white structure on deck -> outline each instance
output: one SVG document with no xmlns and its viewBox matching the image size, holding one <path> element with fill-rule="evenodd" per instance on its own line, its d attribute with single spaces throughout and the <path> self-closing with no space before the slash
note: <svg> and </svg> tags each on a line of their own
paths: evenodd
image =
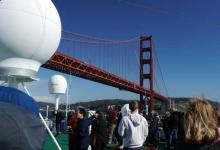
<svg viewBox="0 0 220 150">
<path fill-rule="evenodd" d="M 18 88 L 18 84 L 21 83 L 26 91 L 30 95 L 24 83 L 33 81 L 37 79 L 37 73 L 41 65 L 47 61 L 56 51 L 60 42 L 61 36 L 61 23 L 59 15 L 54 5 L 51 0 L 1 0 L 0 3 L 0 69 L 0 81 L 3 81 L 5 85 Z M 49 129 L 41 114 L 39 115 L 47 129 L 57 146 L 59 150 L 61 150 L 61 148 L 52 134 Z"/>
<path fill-rule="evenodd" d="M 42 63 L 44 63 L 54 54 L 57 49 L 60 42 L 61 36 L 61 24 L 59 15 L 56 9 L 51 0 L 17 0 L 19 1 L 11 0 L 5 0 L 0 2 L 0 21 L 1 19 L 0 28 L 0 80 L 5 81 L 11 86 L 16 86 L 17 83 L 22 82 L 27 82 L 35 80 L 37 77 L 37 73 Z"/>
<path fill-rule="evenodd" d="M 59 106 L 59 97 L 61 94 L 65 94 L 67 89 L 67 82 L 65 78 L 63 76 L 59 75 L 55 75 L 51 77 L 49 81 L 48 88 L 49 86 L 49 92 L 50 94 L 54 94 L 55 96 L 55 110 L 58 110 Z"/>
</svg>

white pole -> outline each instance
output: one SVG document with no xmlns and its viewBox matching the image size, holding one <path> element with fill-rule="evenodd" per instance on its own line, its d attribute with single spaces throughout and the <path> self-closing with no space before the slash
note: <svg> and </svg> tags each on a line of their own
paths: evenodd
<svg viewBox="0 0 220 150">
<path fill-rule="evenodd" d="M 70 111 L 71 110 L 70 105 L 71 107 L 70 98 L 70 92 L 67 93 L 69 93 L 68 96 L 68 105 L 69 103 L 68 107 L 68 111 Z"/>
<path fill-rule="evenodd" d="M 148 115 L 149 108 L 147 107 L 149 107 L 147 103 L 146 106 L 146 115 Z"/>
<path fill-rule="evenodd" d="M 41 114 L 40 112 L 39 115 L 48 132 L 52 138 L 56 145 L 58 149 L 58 150 L 62 150 L 59 144 L 50 130 L 45 121 L 42 115 Z"/>
<path fill-rule="evenodd" d="M 26 92 L 29 96 L 31 95 L 26 86 L 23 81 L 22 84 L 22 85 Z"/>
<path fill-rule="evenodd" d="M 169 102 L 169 108 L 172 109 L 172 101 L 170 97 Z"/>
<path fill-rule="evenodd" d="M 59 96 L 60 95 L 56 94 L 55 99 L 55 110 L 57 111 L 59 108 Z"/>
<path fill-rule="evenodd" d="M 39 116 L 42 121 L 48 132 L 52 138 L 58 149 L 58 150 L 62 150 L 60 146 L 54 136 L 50 130 L 43 117 L 39 111 Z M 29 92 L 24 83 L 22 83 L 23 86 L 28 95 L 31 96 Z"/>
<path fill-rule="evenodd" d="M 49 105 L 47 105 L 46 110 L 46 117 L 48 118 Z"/>
<path fill-rule="evenodd" d="M 68 96 L 69 105 L 68 108 L 70 112 L 70 104 L 71 96 L 69 91 L 71 91 L 71 86 L 72 76 L 70 72 L 69 81 L 69 85 L 68 89 L 69 87 Z"/>
<path fill-rule="evenodd" d="M 67 122 L 68 109 L 67 111 L 68 108 L 69 98 L 68 99 L 69 91 L 68 93 L 69 90 L 67 85 L 66 97 L 67 95 L 66 100 L 66 124 Z"/>
</svg>

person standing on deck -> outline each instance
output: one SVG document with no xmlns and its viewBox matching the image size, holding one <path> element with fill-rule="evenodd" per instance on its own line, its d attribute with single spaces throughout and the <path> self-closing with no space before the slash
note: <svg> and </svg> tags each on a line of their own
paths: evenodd
<svg viewBox="0 0 220 150">
<path fill-rule="evenodd" d="M 90 141 L 92 149 L 93 150 L 104 150 L 105 146 L 107 142 L 107 125 L 106 120 L 105 120 L 102 112 L 98 111 L 96 111 L 95 116 L 96 120 L 95 118 L 92 125 L 91 134 L 91 143 Z"/>
<path fill-rule="evenodd" d="M 115 138 L 114 136 L 114 132 L 116 127 L 117 121 L 117 112 L 114 107 L 110 106 L 109 105 L 108 112 L 108 119 L 107 117 L 108 123 L 109 132 L 108 139 L 108 144 L 112 144 L 114 138 Z"/>
<path fill-rule="evenodd" d="M 149 130 L 149 134 L 148 138 L 149 146 L 146 150 L 156 150 L 158 149 L 159 139 L 160 139 L 159 132 L 159 124 L 160 120 L 158 112 L 153 111 L 151 112 L 153 117 L 151 123 L 150 121 Z"/>
<path fill-rule="evenodd" d="M 60 133 L 61 135 L 61 122 L 64 118 L 64 115 L 60 109 L 56 110 L 53 112 L 54 117 L 55 115 L 56 130 L 56 135 L 57 137 Z"/>
<path fill-rule="evenodd" d="M 148 135 L 148 124 L 145 118 L 139 114 L 138 113 L 138 102 L 136 101 L 132 101 L 129 103 L 129 107 L 132 113 L 127 116 L 124 116 L 120 122 L 118 129 L 118 131 L 119 135 L 123 137 L 123 142 L 124 150 L 144 150 L 143 145 Z"/>
<path fill-rule="evenodd" d="M 76 137 L 74 131 L 76 127 L 78 121 L 77 114 L 74 110 L 74 114 L 72 114 L 69 118 L 69 150 L 76 150 L 76 143 L 75 145 Z"/>
<path fill-rule="evenodd" d="M 78 119 L 76 127 L 74 130 L 75 137 L 76 139 L 75 143 L 77 148 L 75 149 L 78 150 L 88 150 L 88 149 L 90 142 L 89 129 L 88 127 L 92 124 L 94 117 L 94 116 L 91 117 L 87 119 L 85 119 L 86 113 L 85 109 L 81 108 L 78 108 L 77 113 L 77 117 Z"/>
<path fill-rule="evenodd" d="M 179 116 L 177 111 L 176 110 L 172 110 L 172 112 L 170 118 L 170 129 L 168 145 L 168 149 L 170 149 L 171 145 L 175 145 L 173 146 L 176 147 L 176 144 L 178 139 L 178 135 L 179 121 Z"/>
<path fill-rule="evenodd" d="M 166 111 L 168 112 L 165 112 L 165 115 L 162 120 L 163 124 L 163 128 L 166 138 L 167 143 L 169 143 L 169 139 L 170 125 L 169 127 L 170 123 L 170 114 L 171 116 L 170 111 Z"/>
</svg>

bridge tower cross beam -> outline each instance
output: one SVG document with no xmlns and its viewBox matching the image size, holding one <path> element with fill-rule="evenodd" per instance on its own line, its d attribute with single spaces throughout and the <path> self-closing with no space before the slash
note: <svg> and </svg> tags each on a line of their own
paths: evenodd
<svg viewBox="0 0 220 150">
<path fill-rule="evenodd" d="M 146 105 L 145 103 L 144 96 L 149 96 L 150 100 L 150 109 L 148 109 L 151 113 L 154 109 L 154 78 L 153 61 L 153 37 L 151 36 L 140 36 L 140 86 L 143 87 L 144 85 L 145 80 L 147 80 L 149 81 L 150 91 L 150 95 L 140 95 L 140 109 L 142 110 L 144 109 Z M 144 69 L 145 68 L 147 69 Z"/>
</svg>

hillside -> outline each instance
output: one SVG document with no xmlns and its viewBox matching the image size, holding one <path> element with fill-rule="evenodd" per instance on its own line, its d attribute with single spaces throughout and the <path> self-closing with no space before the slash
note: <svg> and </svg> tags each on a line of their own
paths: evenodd
<svg viewBox="0 0 220 150">
<path fill-rule="evenodd" d="M 129 100 L 115 99 L 106 99 L 104 100 L 97 100 L 86 102 L 80 102 L 73 104 L 71 104 L 71 109 L 76 108 L 79 106 L 82 106 L 86 108 L 90 108 L 91 110 L 95 110 L 106 111 L 108 105 L 123 106 L 125 104 L 129 103 Z M 190 98 L 175 98 L 177 97 L 171 99 L 174 100 L 175 105 L 177 109 L 181 111 L 185 111 L 187 107 L 187 103 Z M 54 104 L 51 103 L 39 102 L 40 108 L 45 109 L 46 109 L 46 105 L 49 105 L 50 107 L 50 109 L 54 109 Z M 155 104 L 155 109 L 158 110 L 161 108 L 161 102 L 156 101 Z M 214 106 L 220 107 L 220 103 L 218 102 L 213 101 L 209 100 L 210 103 Z M 61 104 L 60 107 L 61 109 L 65 109 L 66 106 L 63 104 Z"/>
<path fill-rule="evenodd" d="M 108 105 L 122 106 L 130 101 L 126 100 L 118 99 L 112 99 L 108 100 L 106 99 L 104 100 L 97 100 L 86 102 L 80 102 L 73 104 L 70 105 L 71 109 L 76 108 L 79 106 L 80 106 L 91 109 L 92 110 L 97 110 L 104 111 L 106 110 Z M 54 104 L 51 103 L 39 102 L 40 108 L 45 109 L 46 109 L 46 105 L 50 105 L 49 106 L 51 109 L 54 108 Z M 64 104 L 60 104 L 60 108 L 63 109 L 65 109 L 66 106 Z"/>
<path fill-rule="evenodd" d="M 177 110 L 181 111 L 185 111 L 187 108 L 187 104 L 188 106 L 187 102 L 192 98 L 175 98 L 177 97 L 171 99 L 174 100 L 175 105 L 177 109 Z M 209 100 L 208 100 L 211 105 L 215 107 L 220 107 L 220 103 L 215 101 Z"/>
</svg>

